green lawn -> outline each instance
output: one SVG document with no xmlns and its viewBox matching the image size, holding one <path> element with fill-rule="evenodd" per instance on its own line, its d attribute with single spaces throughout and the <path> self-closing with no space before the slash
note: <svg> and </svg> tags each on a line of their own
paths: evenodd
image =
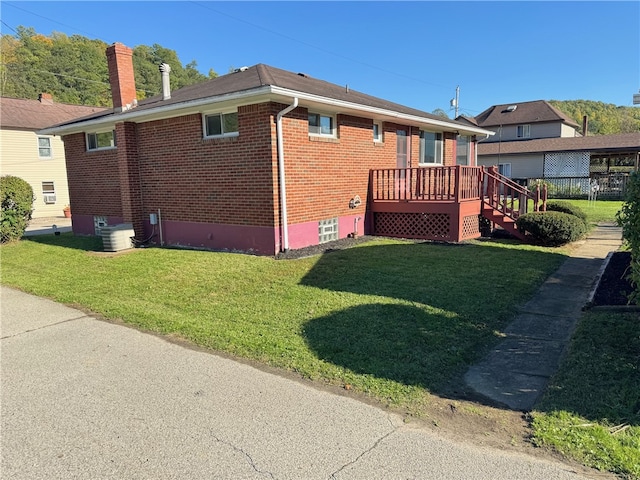
<svg viewBox="0 0 640 480">
<path fill-rule="evenodd" d="M 545 396 L 534 414 L 533 427 L 533 440 L 535 444 L 551 447 L 563 454 L 592 467 L 617 473 L 625 478 L 640 479 L 640 312 L 625 313 L 591 312 L 584 315 L 573 338 L 569 353 L 560 370 L 554 377 Z"/>
<path fill-rule="evenodd" d="M 587 200 L 581 200 L 571 199 L 570 202 L 579 207 L 587 214 L 587 219 L 589 223 L 610 222 L 615 222 L 615 215 L 621 208 L 624 202 L 612 200 L 598 200 L 594 202 L 590 202 Z"/>
<path fill-rule="evenodd" d="M 562 250 L 526 246 L 511 242 L 482 242 L 460 245 L 423 244 L 379 239 L 350 249 L 299 260 L 283 260 L 238 254 L 151 248 L 113 256 L 90 251 L 100 249 L 100 240 L 63 235 L 38 237 L 2 247 L 2 283 L 68 304 L 78 305 L 112 319 L 118 319 L 146 330 L 182 337 L 202 346 L 296 372 L 308 378 L 337 385 L 350 384 L 352 388 L 390 405 L 406 407 L 418 415 L 429 394 L 440 392 L 500 338 L 500 330 L 511 320 L 517 304 L 524 303 L 565 258 Z"/>
</svg>

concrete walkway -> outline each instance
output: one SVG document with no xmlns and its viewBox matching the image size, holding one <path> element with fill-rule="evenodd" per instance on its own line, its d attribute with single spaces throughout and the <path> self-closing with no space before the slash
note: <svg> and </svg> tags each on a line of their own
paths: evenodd
<svg viewBox="0 0 640 480">
<path fill-rule="evenodd" d="M 534 297 L 521 308 L 519 314 L 506 330 L 506 338 L 480 363 L 470 368 L 465 376 L 467 385 L 483 396 L 515 410 L 530 411 L 544 391 L 552 374 L 557 370 L 563 353 L 568 344 L 576 324 L 593 288 L 607 254 L 618 249 L 622 242 L 621 228 L 611 224 L 601 224 L 571 254 L 558 271 L 548 278 Z"/>
<path fill-rule="evenodd" d="M 47 217 L 33 218 L 29 223 L 26 229 L 24 236 L 31 236 L 48 234 L 52 234 L 56 231 L 65 232 L 72 232 L 72 220 L 63 216 L 59 217 Z"/>
<path fill-rule="evenodd" d="M 594 477 L 588 471 L 533 457 L 453 442 L 411 424 L 405 424 L 402 417 L 344 396 L 340 396 L 206 352 L 194 350 L 136 330 L 95 319 L 86 313 L 5 287 L 0 287 L 1 311 L 1 475 L 3 479 L 333 479 L 364 479 L 571 480 Z M 597 478 L 613 478 L 599 473 Z"/>
</svg>

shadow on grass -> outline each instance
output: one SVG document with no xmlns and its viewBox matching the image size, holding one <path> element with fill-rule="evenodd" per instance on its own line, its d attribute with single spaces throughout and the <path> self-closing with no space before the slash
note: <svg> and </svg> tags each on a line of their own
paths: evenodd
<svg viewBox="0 0 640 480">
<path fill-rule="evenodd" d="M 330 290 L 374 296 L 361 306 L 348 308 L 327 316 L 311 320 L 303 330 L 308 345 L 323 360 L 359 373 L 424 387 L 442 396 L 464 396 L 465 387 L 461 383 L 462 374 L 502 338 L 500 333 L 515 315 L 517 305 L 525 303 L 548 276 L 555 271 L 566 257 L 546 250 L 521 248 L 512 245 L 480 244 L 450 245 L 408 243 L 404 244 L 368 245 L 329 253 L 322 256 L 300 283 L 304 285 Z M 375 296 L 385 298 L 377 304 Z"/>
<path fill-rule="evenodd" d="M 484 326 L 475 324 L 469 319 L 459 319 L 457 315 L 446 312 L 432 312 L 427 308 L 408 305 L 374 303 L 348 308 L 331 315 L 314 319 L 304 326 L 303 333 L 309 345 L 319 358 L 357 373 L 391 380 L 407 385 L 421 386 L 430 390 L 438 390 L 459 367 L 472 359 L 467 356 L 474 351 L 474 344 L 488 334 Z"/>
<path fill-rule="evenodd" d="M 93 236 L 76 236 L 72 233 L 63 233 L 59 235 L 49 234 L 24 237 L 20 241 L 29 241 L 47 245 L 56 246 L 56 247 L 73 249 L 85 251 L 103 251 L 104 249 L 102 239 L 101 237 Z"/>
</svg>

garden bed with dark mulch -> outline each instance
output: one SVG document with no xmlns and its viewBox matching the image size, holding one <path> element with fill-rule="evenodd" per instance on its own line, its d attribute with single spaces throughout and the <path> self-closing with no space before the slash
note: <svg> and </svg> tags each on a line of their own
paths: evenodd
<svg viewBox="0 0 640 480">
<path fill-rule="evenodd" d="M 633 287 L 627 277 L 631 260 L 631 252 L 614 252 L 611 256 L 609 261 L 602 275 L 593 299 L 593 306 L 620 306 L 628 304 L 628 295 L 633 291 Z"/>
</svg>

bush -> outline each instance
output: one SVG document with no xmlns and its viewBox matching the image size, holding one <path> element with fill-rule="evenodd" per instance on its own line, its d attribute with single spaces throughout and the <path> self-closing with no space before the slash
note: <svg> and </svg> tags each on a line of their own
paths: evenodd
<svg viewBox="0 0 640 480">
<path fill-rule="evenodd" d="M 0 177 L 0 193 L 1 205 L 0 228 L 0 243 L 4 243 L 21 238 L 30 220 L 33 210 L 33 190 L 29 183 L 18 177 L 8 175 Z"/>
<path fill-rule="evenodd" d="M 552 211 L 561 212 L 573 215 L 579 218 L 586 224 L 587 222 L 587 214 L 579 207 L 566 200 L 549 200 L 547 203 L 547 211 Z"/>
<path fill-rule="evenodd" d="M 631 254 L 631 262 L 629 278 L 634 289 L 629 299 L 632 303 L 640 304 L 640 172 L 636 172 L 631 174 L 627 181 L 625 197 L 625 202 L 616 216 L 617 223 L 623 228 L 623 238 L 630 248 Z"/>
<path fill-rule="evenodd" d="M 516 222 L 518 229 L 525 233 L 529 234 L 534 242 L 546 246 L 558 246 L 581 239 L 586 233 L 586 224 L 579 218 L 568 213 L 553 211 L 535 212 L 525 214 L 519 217 Z"/>
</svg>

